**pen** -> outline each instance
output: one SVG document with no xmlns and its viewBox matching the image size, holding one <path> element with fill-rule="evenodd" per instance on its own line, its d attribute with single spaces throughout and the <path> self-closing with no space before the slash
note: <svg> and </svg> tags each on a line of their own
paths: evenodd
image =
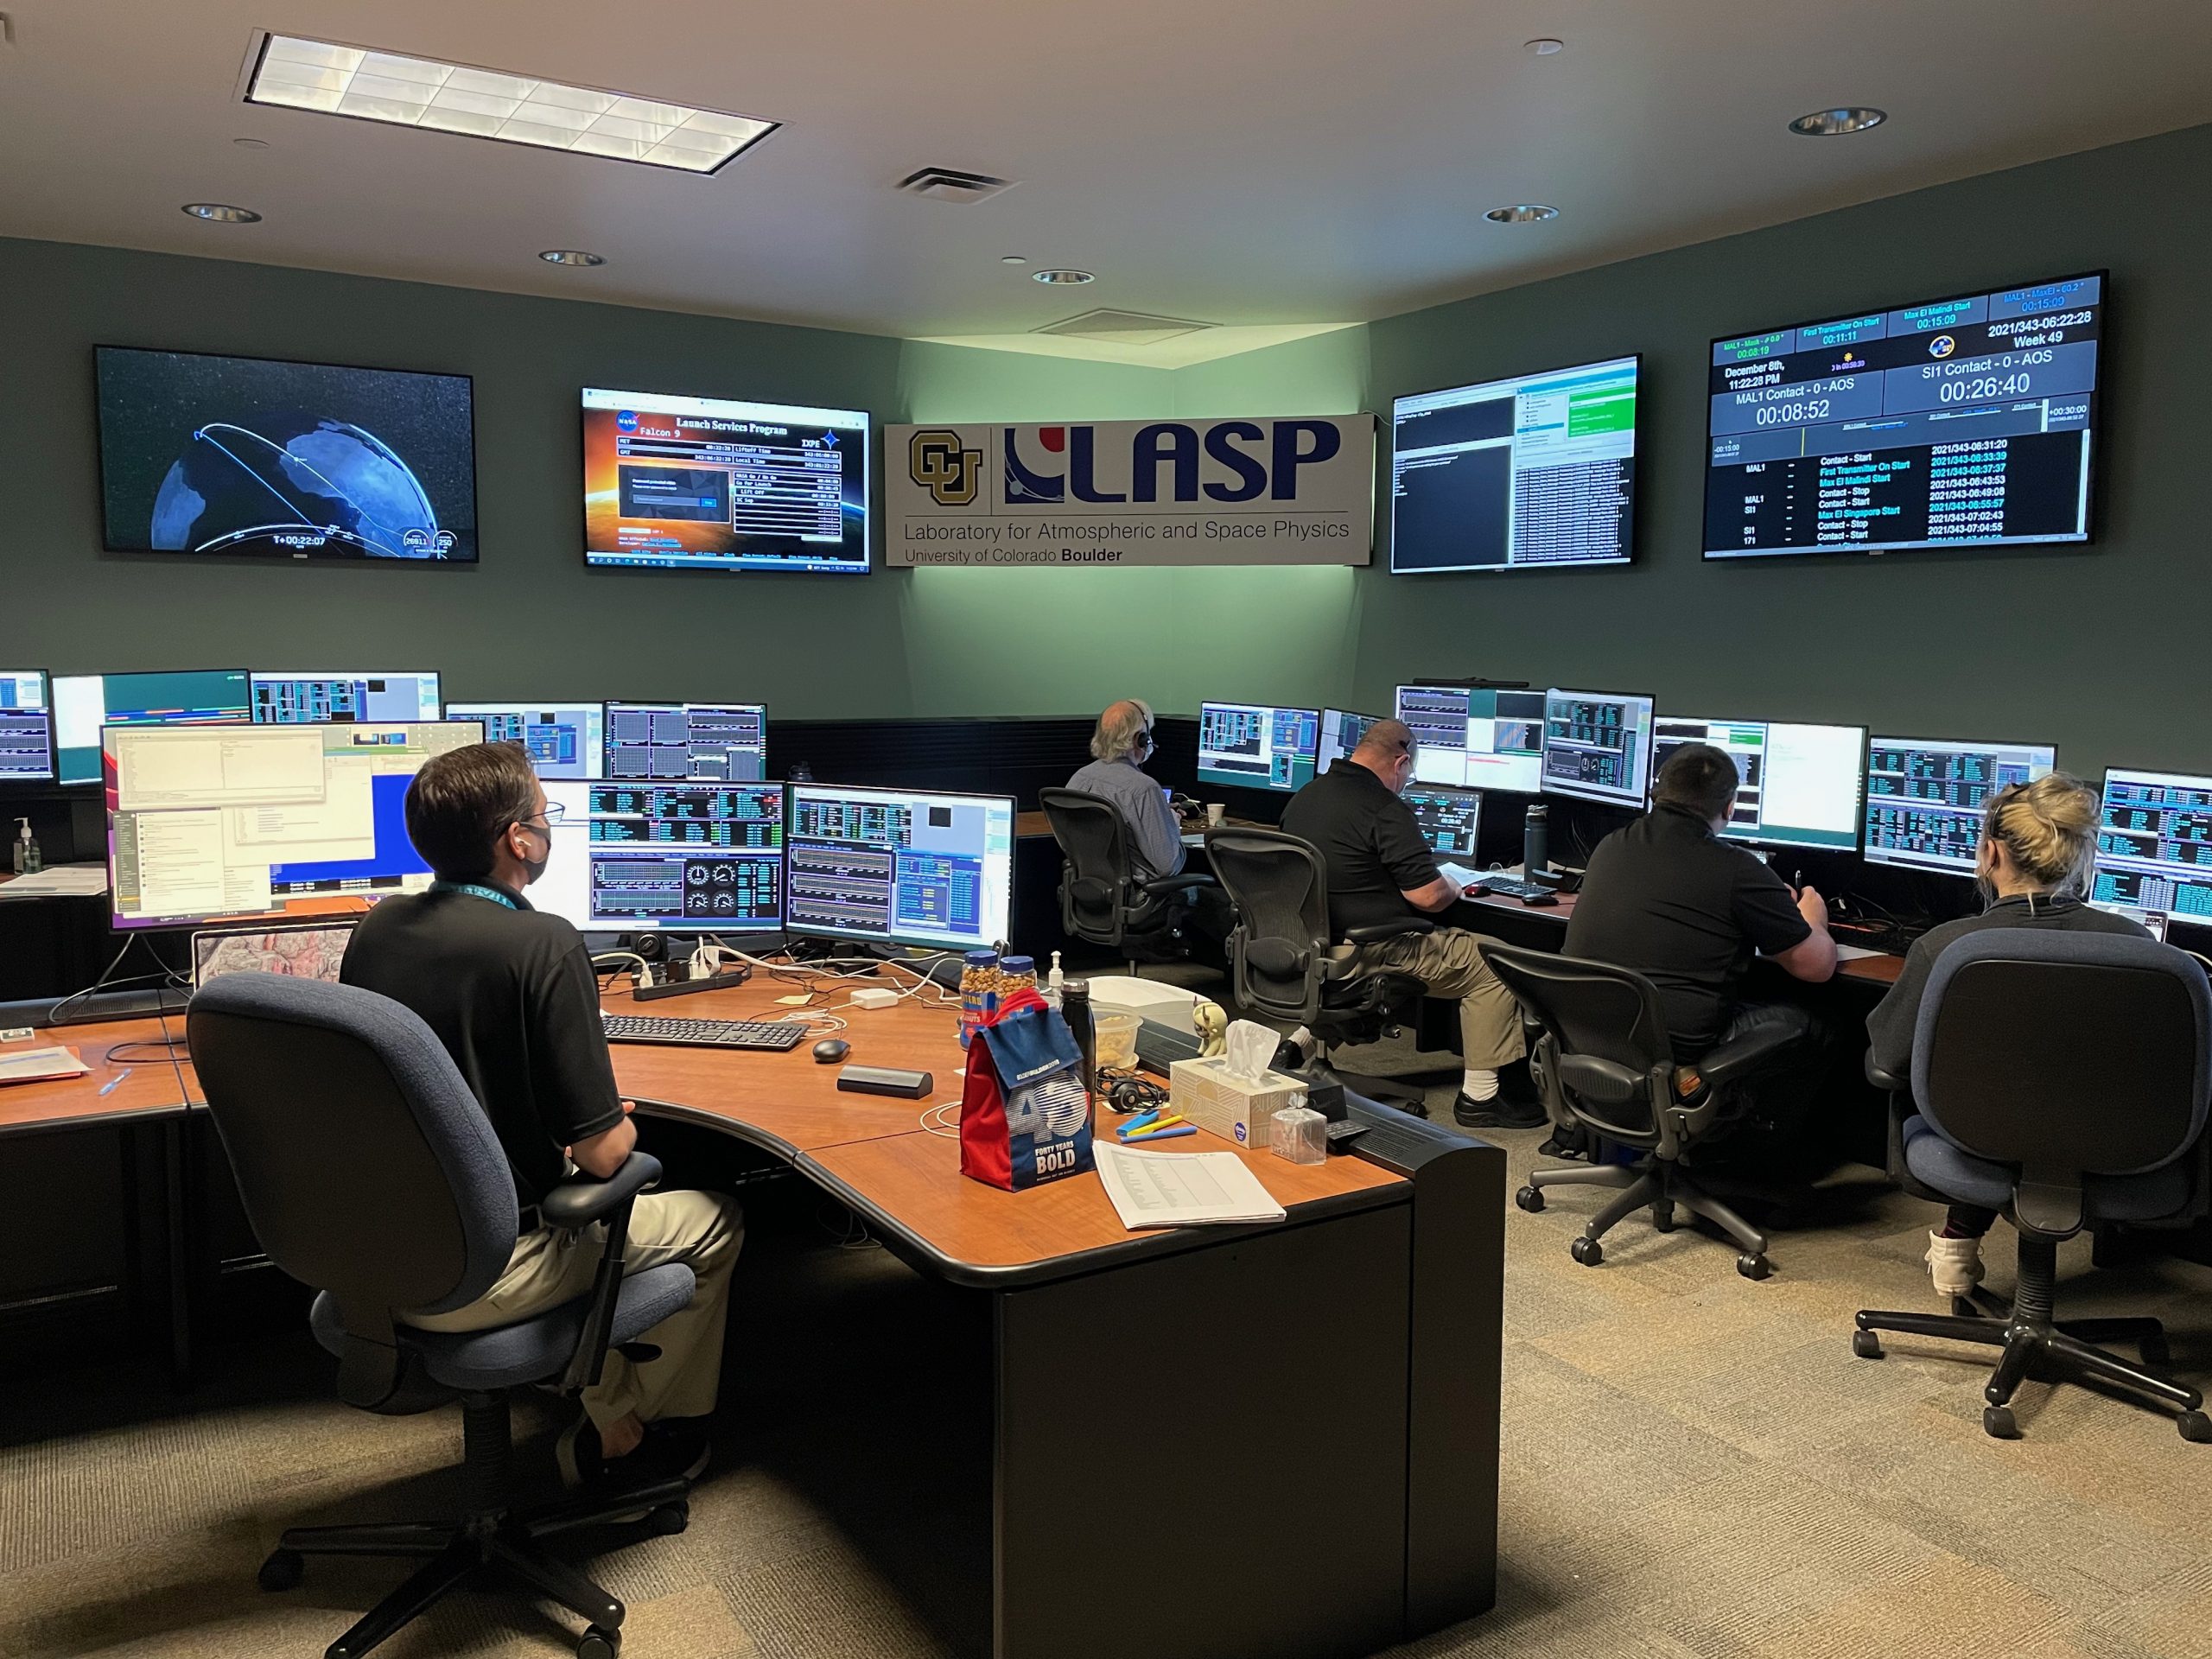
<svg viewBox="0 0 2212 1659">
<path fill-rule="evenodd" d="M 1140 1135 L 1128 1137 L 1130 1141 L 1145 1141 L 1158 1139 L 1166 1139 L 1194 1135 L 1197 1131 L 1194 1126 L 1185 1124 L 1177 1127 L 1150 1129 Z"/>
<path fill-rule="evenodd" d="M 97 1091 L 99 1096 L 104 1097 L 114 1091 L 120 1084 L 131 1076 L 135 1068 L 126 1067 Z"/>
</svg>

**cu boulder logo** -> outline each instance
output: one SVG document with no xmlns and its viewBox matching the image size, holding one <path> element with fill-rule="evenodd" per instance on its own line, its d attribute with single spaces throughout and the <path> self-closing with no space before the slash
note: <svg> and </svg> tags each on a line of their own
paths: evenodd
<svg viewBox="0 0 2212 1659">
<path fill-rule="evenodd" d="M 909 446 L 909 473 L 913 483 L 928 489 L 938 505 L 959 506 L 973 504 L 977 495 L 984 456 L 980 449 L 963 448 L 959 433 L 948 429 L 918 429 L 911 435 Z"/>
</svg>

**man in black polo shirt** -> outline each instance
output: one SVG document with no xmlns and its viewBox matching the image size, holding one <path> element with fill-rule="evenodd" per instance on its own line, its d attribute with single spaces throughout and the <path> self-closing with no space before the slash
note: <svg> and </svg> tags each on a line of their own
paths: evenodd
<svg viewBox="0 0 2212 1659">
<path fill-rule="evenodd" d="M 593 969 L 581 935 L 564 919 L 532 910 L 522 890 L 543 873 L 551 853 L 548 800 L 520 744 L 498 742 L 448 751 L 425 764 L 404 799 L 409 838 L 438 878 L 428 893 L 386 898 L 359 925 L 343 958 L 341 978 L 408 1006 L 437 1033 L 486 1114 L 510 1161 L 524 1225 L 505 1274 L 480 1301 L 454 1312 L 411 1319 L 421 1328 L 455 1332 L 501 1325 L 589 1294 L 599 1259 L 598 1230 L 581 1237 L 537 1224 L 537 1204 L 575 1167 L 602 1179 L 623 1166 L 637 1140 L 611 1067 Z M 609 1352 L 601 1382 L 583 1395 L 584 1413 L 558 1443 L 563 1478 L 577 1485 L 607 1464 L 650 1475 L 698 1473 L 707 1461 L 706 1440 L 697 1424 L 716 1403 L 730 1275 L 743 1240 L 741 1211 L 732 1198 L 699 1192 L 642 1194 L 634 1203 L 624 1262 L 629 1273 L 677 1262 L 691 1267 L 697 1281 L 689 1306 L 643 1336 L 661 1355 L 641 1364 Z"/>
<path fill-rule="evenodd" d="M 1832 976 L 1838 959 L 1824 900 L 1809 885 L 1797 893 L 1750 851 L 1717 838 L 1733 809 L 1740 781 L 1733 759 L 1711 745 L 1688 743 L 1671 753 L 1654 782 L 1652 811 L 1602 840 L 1591 859 L 1565 936 L 1566 954 L 1626 967 L 1647 976 L 1659 991 L 1677 1058 L 1691 1060 L 1757 1021 L 1810 1022 L 1802 1009 L 1737 1003 L 1738 985 L 1756 950 L 1801 981 L 1821 983 Z"/>
<path fill-rule="evenodd" d="M 1283 812 L 1282 830 L 1313 844 L 1322 855 L 1328 879 L 1332 928 L 1339 938 L 1350 928 L 1446 912 L 1462 896 L 1459 887 L 1440 868 L 1402 792 L 1413 775 L 1414 740 L 1409 728 L 1394 719 L 1371 725 L 1355 750 L 1299 791 Z M 1548 1121 L 1519 1067 L 1526 1050 L 1517 1003 L 1479 957 L 1478 934 L 1440 927 L 1433 932 L 1360 946 L 1360 966 L 1388 966 L 1418 976 L 1432 995 L 1459 1000 L 1465 1074 L 1453 1113 L 1467 1127 L 1534 1128 Z M 1500 1071 L 1513 1066 L 1511 1097 L 1501 1090 Z"/>
</svg>

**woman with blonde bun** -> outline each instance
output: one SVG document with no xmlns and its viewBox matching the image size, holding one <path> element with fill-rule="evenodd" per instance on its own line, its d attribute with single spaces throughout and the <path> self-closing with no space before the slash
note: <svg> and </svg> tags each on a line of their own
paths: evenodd
<svg viewBox="0 0 2212 1659">
<path fill-rule="evenodd" d="M 1981 914 L 1942 924 L 1914 942 L 1897 982 L 1868 1018 L 1872 1058 L 1882 1070 L 1899 1077 L 1910 1075 L 1912 1042 L 1924 988 L 1936 959 L 1948 944 L 1967 934 L 1997 927 L 2024 927 L 2148 936 L 2145 929 L 2124 918 L 2092 908 L 2084 900 L 2094 876 L 2101 804 L 2096 791 L 2072 776 L 2054 772 L 2031 783 L 2009 785 L 1985 802 L 1975 876 L 1986 904 Z M 1932 1233 L 1926 1259 L 1936 1292 L 1946 1298 L 1967 1294 L 1984 1276 L 1979 1243 L 1996 1218 L 1994 1211 L 1954 1204 L 1942 1230 Z M 1921 1133 L 1934 1132 L 1914 1119 Z"/>
</svg>

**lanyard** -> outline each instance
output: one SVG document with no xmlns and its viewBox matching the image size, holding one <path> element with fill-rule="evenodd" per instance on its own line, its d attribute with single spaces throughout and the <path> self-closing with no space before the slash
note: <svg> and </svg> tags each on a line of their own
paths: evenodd
<svg viewBox="0 0 2212 1659">
<path fill-rule="evenodd" d="M 442 880 L 434 881 L 429 890 L 432 893 L 448 892 L 468 894 L 489 900 L 510 910 L 518 910 L 519 906 L 510 896 L 496 888 L 475 883 L 446 881 Z"/>
</svg>

